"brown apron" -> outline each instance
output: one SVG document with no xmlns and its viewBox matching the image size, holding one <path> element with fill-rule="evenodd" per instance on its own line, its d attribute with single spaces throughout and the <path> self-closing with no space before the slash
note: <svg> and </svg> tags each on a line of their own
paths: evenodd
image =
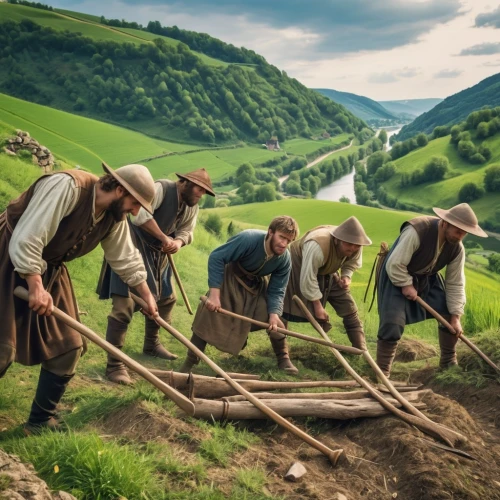
<svg viewBox="0 0 500 500">
<path fill-rule="evenodd" d="M 268 323 L 269 316 L 267 310 L 267 295 L 268 277 L 258 277 L 246 271 L 236 261 L 225 265 L 224 279 L 221 289 L 220 301 L 223 308 L 235 313 Z M 194 333 L 211 345 L 222 351 L 237 355 L 246 344 L 249 332 L 261 329 L 247 322 L 221 314 L 210 312 L 201 301 L 198 307 L 192 327 Z"/>
</svg>

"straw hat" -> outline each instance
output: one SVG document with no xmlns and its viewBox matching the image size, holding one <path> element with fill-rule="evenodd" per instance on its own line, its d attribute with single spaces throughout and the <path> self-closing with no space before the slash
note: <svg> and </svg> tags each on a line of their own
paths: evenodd
<svg viewBox="0 0 500 500">
<path fill-rule="evenodd" d="M 153 210 L 151 204 L 155 194 L 155 190 L 154 181 L 149 171 L 145 166 L 137 164 L 132 164 L 121 167 L 115 170 L 111 169 L 107 164 L 103 162 L 102 166 L 105 172 L 113 176 L 120 184 L 124 188 L 140 203 L 143 208 L 151 214 L 153 214 Z"/>
<path fill-rule="evenodd" d="M 371 245 L 372 241 L 368 237 L 365 232 L 361 224 L 356 217 L 352 216 L 338 226 L 332 231 L 332 235 L 339 240 L 352 244 L 364 246 Z"/>
<path fill-rule="evenodd" d="M 433 207 L 433 210 L 439 218 L 451 224 L 468 233 L 481 237 L 489 237 L 480 227 L 476 216 L 470 206 L 466 203 L 462 203 L 448 210 Z"/>
<path fill-rule="evenodd" d="M 206 190 L 207 194 L 215 197 L 215 194 L 213 190 L 211 180 L 205 168 L 201 168 L 194 171 L 185 174 L 175 173 L 181 179 L 188 180 L 196 184 Z"/>
</svg>

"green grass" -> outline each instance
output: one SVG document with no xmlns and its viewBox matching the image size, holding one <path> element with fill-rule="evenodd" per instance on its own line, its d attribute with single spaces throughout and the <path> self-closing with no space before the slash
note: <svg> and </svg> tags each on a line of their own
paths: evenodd
<svg viewBox="0 0 500 500">
<path fill-rule="evenodd" d="M 84 168 L 97 173 L 102 172 L 101 161 L 105 161 L 115 168 L 141 159 L 170 152 L 179 152 L 197 148 L 196 146 L 169 142 L 152 138 L 124 128 L 68 113 L 8 96 L 0 93 L 0 119 L 15 128 L 26 130 L 41 143 L 72 163 L 80 165 Z"/>
<path fill-rule="evenodd" d="M 350 138 L 350 134 L 346 133 L 343 133 L 336 136 L 323 140 L 314 140 L 303 138 L 299 138 L 288 140 L 280 144 L 282 151 L 296 155 L 306 155 L 312 153 L 321 148 L 327 145 L 337 145 Z"/>
<path fill-rule="evenodd" d="M 483 186 L 484 175 L 485 171 L 491 164 L 496 163 L 500 160 L 500 133 L 487 139 L 484 143 L 492 152 L 492 158 L 486 163 L 482 165 L 473 165 L 460 157 L 454 145 L 450 144 L 450 136 L 444 137 L 430 141 L 426 147 L 418 149 L 395 161 L 396 167 L 396 175 L 384 184 L 390 194 L 396 196 L 399 201 L 412 203 L 425 208 L 436 206 L 448 208 L 459 203 L 458 196 L 459 190 L 465 183 L 473 182 L 479 186 Z M 449 159 L 450 171 L 445 179 L 436 183 L 402 188 L 399 186 L 402 173 L 410 173 L 418 168 L 422 169 L 430 158 L 436 155 L 445 156 Z M 471 206 L 480 220 L 485 219 L 494 214 L 496 209 L 500 207 L 500 197 L 494 193 L 486 193 L 484 197 L 471 203 Z"/>
</svg>

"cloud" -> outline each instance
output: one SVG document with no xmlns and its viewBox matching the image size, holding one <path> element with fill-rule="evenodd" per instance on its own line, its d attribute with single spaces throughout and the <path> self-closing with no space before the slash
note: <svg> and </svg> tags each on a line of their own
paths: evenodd
<svg viewBox="0 0 500 500">
<path fill-rule="evenodd" d="M 189 15 L 205 21 L 210 15 L 216 23 L 217 16 L 233 17 L 236 23 L 242 20 L 279 30 L 292 28 L 315 37 L 315 42 L 311 48 L 311 58 L 323 57 L 327 54 L 343 54 L 364 51 L 386 50 L 417 42 L 423 34 L 430 32 L 436 25 L 448 22 L 462 14 L 460 0 L 386 0 L 380 3 L 369 0 L 312 0 L 299 2 L 258 0 L 191 0 L 187 2 L 156 0 L 122 0 L 122 5 L 134 6 L 138 14 L 144 8 L 150 12 L 156 9 L 168 9 L 169 13 Z M 204 30 L 213 33 L 218 31 L 217 27 L 206 23 Z"/>
<path fill-rule="evenodd" d="M 496 60 L 498 61 L 488 61 L 483 63 L 482 66 L 489 67 L 496 67 L 500 66 L 500 60 Z"/>
<path fill-rule="evenodd" d="M 475 19 L 475 27 L 487 27 L 500 28 L 500 5 L 497 9 L 491 12 L 479 14 Z"/>
<path fill-rule="evenodd" d="M 370 83 L 382 84 L 387 83 L 392 83 L 398 81 L 402 78 L 412 78 L 416 76 L 420 73 L 420 68 L 413 68 L 405 67 L 400 70 L 392 71 L 394 72 L 373 73 L 368 76 L 367 81 Z"/>
<path fill-rule="evenodd" d="M 467 56 L 471 55 L 475 56 L 480 55 L 490 55 L 500 53 L 500 42 L 495 43 L 490 41 L 489 43 L 484 43 L 472 46 L 468 48 L 462 50 L 459 54 L 461 56 Z"/>
<path fill-rule="evenodd" d="M 434 78 L 454 78 L 458 76 L 464 72 L 461 70 L 444 69 L 434 74 Z"/>
</svg>

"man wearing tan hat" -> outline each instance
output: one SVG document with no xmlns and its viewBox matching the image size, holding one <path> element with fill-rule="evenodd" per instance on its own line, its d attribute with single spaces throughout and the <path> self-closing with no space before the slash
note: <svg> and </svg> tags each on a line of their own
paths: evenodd
<svg viewBox="0 0 500 500">
<path fill-rule="evenodd" d="M 155 195 L 152 205 L 153 211 L 152 216 L 142 209 L 130 225 L 135 243 L 144 260 L 148 274 L 147 281 L 150 289 L 157 301 L 159 314 L 167 323 L 171 323 L 173 309 L 176 302 L 176 295 L 171 282 L 172 271 L 168 263 L 167 254 L 174 254 L 183 246 L 191 243 L 199 209 L 198 204 L 204 194 L 215 196 L 209 175 L 204 167 L 185 174 L 176 174 L 179 178 L 177 182 L 164 179 L 155 182 Z M 100 299 L 112 298 L 112 310 L 108 318 L 108 323 L 106 340 L 121 349 L 124 344 L 128 326 L 137 308 L 134 302 L 129 296 L 129 288 L 108 266 L 104 265 L 99 289 Z M 145 317 L 145 332 L 143 354 L 173 361 L 177 356 L 171 353 L 159 342 L 159 328 L 155 321 Z M 113 382 L 128 385 L 132 383 L 124 364 L 111 356 L 107 358 L 106 377 Z"/>
<path fill-rule="evenodd" d="M 75 319 L 79 319 L 77 302 L 65 263 L 88 253 L 101 243 L 106 258 L 115 271 L 131 286 L 135 288 L 146 302 L 150 313 L 156 313 L 156 304 L 146 282 L 146 271 L 140 254 L 133 244 L 125 217 L 127 213 L 137 214 L 141 206 L 150 212 L 154 193 L 154 182 L 147 168 L 141 165 L 128 165 L 114 171 L 103 163 L 106 174 L 100 178 L 81 170 L 70 170 L 42 176 L 26 191 L 10 203 L 0 217 L 0 285 L 1 289 L 0 312 L 0 377 L 4 375 L 13 361 L 26 365 L 42 364 L 38 385 L 25 431 L 29 433 L 45 428 L 57 428 L 56 408 L 75 372 L 76 366 L 85 346 L 80 334 L 51 315 L 54 305 Z M 12 292 L 18 285 L 29 289 L 29 303 L 15 297 Z"/>
<path fill-rule="evenodd" d="M 300 298 L 326 331 L 332 329 L 325 307 L 327 302 L 333 307 L 337 315 L 342 318 L 345 330 L 353 347 L 366 349 L 364 329 L 358 315 L 358 309 L 349 289 L 353 273 L 362 266 L 362 247 L 372 243 L 366 234 L 360 222 L 353 216 L 338 226 L 319 226 L 309 231 L 300 239 L 290 246 L 292 261 L 292 270 L 286 292 L 284 303 L 283 320 L 295 322 L 308 322 L 307 318 L 293 300 L 294 294 Z"/>
<path fill-rule="evenodd" d="M 462 331 L 460 319 L 464 312 L 465 300 L 465 278 L 464 273 L 465 251 L 461 242 L 467 233 L 482 237 L 488 236 L 478 225 L 477 218 L 468 204 L 462 203 L 448 210 L 432 208 L 438 217 L 428 216 L 420 216 L 404 223 L 401 227 L 400 235 L 392 247 L 382 268 L 379 280 L 378 292 L 379 325 L 377 351 L 377 363 L 385 374 L 389 375 L 398 344 L 406 324 L 413 324 L 431 317 L 415 300 L 418 295 L 449 321 L 458 336 Z M 455 349 L 458 337 L 452 334 L 442 325 L 438 325 L 440 352 L 440 368 L 444 369 L 457 364 Z M 438 272 L 445 267 L 446 271 L 444 280 Z"/>
</svg>

